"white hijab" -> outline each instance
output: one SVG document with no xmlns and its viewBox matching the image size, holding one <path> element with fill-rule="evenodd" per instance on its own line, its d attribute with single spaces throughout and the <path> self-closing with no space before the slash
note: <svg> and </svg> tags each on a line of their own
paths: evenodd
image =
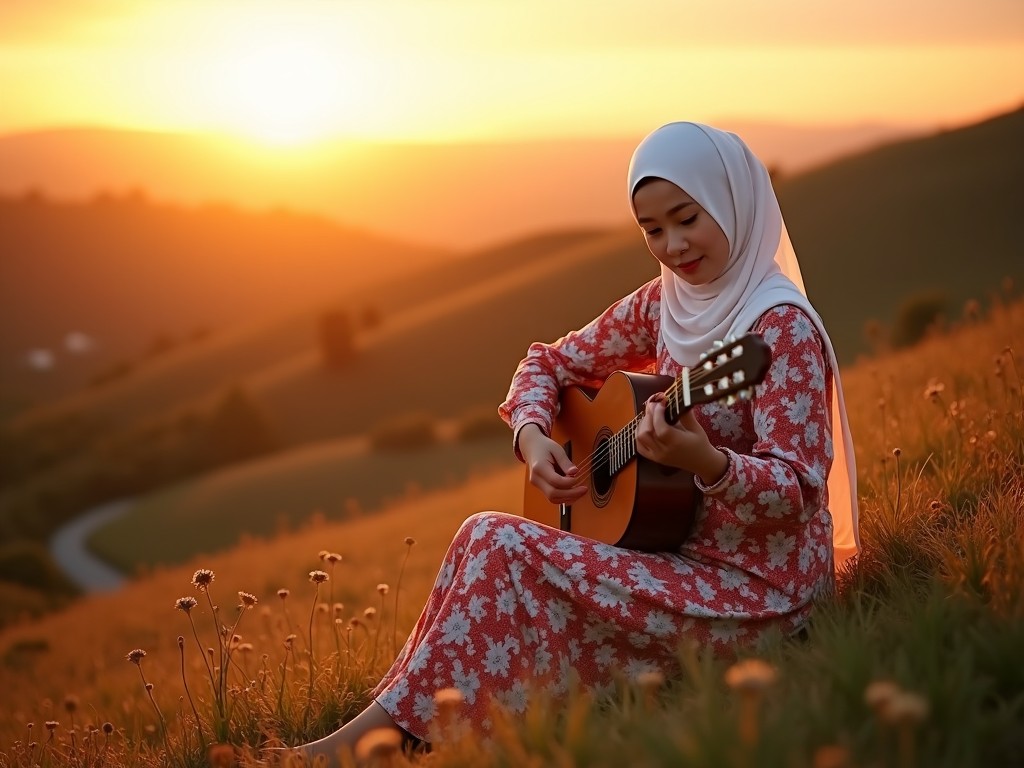
<svg viewBox="0 0 1024 768">
<path fill-rule="evenodd" d="M 717 340 L 746 333 L 766 310 L 781 304 L 793 304 L 808 313 L 824 342 L 833 375 L 832 415 L 834 458 L 828 481 L 836 569 L 860 551 L 855 458 L 835 353 L 821 319 L 806 297 L 799 266 L 767 170 L 738 136 L 704 125 L 680 121 L 663 126 L 646 137 L 635 151 L 628 172 L 628 194 L 632 210 L 634 193 L 640 180 L 651 177 L 667 180 L 684 190 L 708 212 L 724 231 L 730 244 L 729 260 L 722 276 L 705 285 L 691 286 L 662 265 L 662 297 L 661 332 L 670 355 L 681 364 L 691 366 Z M 841 439 L 836 439 L 836 424 L 840 425 Z"/>
</svg>

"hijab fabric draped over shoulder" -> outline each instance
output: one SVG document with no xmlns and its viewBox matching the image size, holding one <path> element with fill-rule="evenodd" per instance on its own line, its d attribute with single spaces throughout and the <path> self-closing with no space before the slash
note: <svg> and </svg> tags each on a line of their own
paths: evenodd
<svg viewBox="0 0 1024 768">
<path fill-rule="evenodd" d="M 763 313 L 775 306 L 792 303 L 808 314 L 822 338 L 833 375 L 832 415 L 834 458 L 828 481 L 830 511 L 833 519 L 836 568 L 860 550 L 854 454 L 835 352 L 820 317 L 806 297 L 800 270 L 767 169 L 736 134 L 688 121 L 666 124 L 646 137 L 635 151 L 628 171 L 628 198 L 635 217 L 632 198 L 638 184 L 647 177 L 668 180 L 690 195 L 721 227 L 731 245 L 725 272 L 712 282 L 694 287 L 662 265 L 661 332 L 669 354 L 682 365 L 695 366 L 701 353 L 711 348 L 715 341 L 745 334 Z"/>
</svg>

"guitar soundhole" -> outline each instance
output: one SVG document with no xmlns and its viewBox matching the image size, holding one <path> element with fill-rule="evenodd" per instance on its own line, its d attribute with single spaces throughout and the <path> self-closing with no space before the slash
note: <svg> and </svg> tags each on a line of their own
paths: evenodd
<svg viewBox="0 0 1024 768">
<path fill-rule="evenodd" d="M 594 505 L 598 507 L 604 506 L 609 501 L 614 480 L 610 467 L 610 452 L 607 445 L 611 434 L 609 429 L 605 428 L 599 433 L 593 454 L 595 458 L 591 472 L 591 494 Z"/>
</svg>

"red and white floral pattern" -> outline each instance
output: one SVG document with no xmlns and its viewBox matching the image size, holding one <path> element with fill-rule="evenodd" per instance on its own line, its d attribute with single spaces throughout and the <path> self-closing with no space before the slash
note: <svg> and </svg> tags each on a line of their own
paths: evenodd
<svg viewBox="0 0 1024 768">
<path fill-rule="evenodd" d="M 687 639 L 723 650 L 756 640 L 767 628 L 793 632 L 805 622 L 815 597 L 833 588 L 832 528 L 825 481 L 832 459 L 830 412 L 831 377 L 817 332 L 801 309 L 786 305 L 767 311 L 754 326 L 774 351 L 769 373 L 750 401 L 696 407 L 695 415 L 714 445 L 727 452 L 730 460 L 726 477 L 705 492 L 694 530 L 677 553 L 642 553 L 613 547 L 506 514 L 490 512 L 470 516 L 455 536 L 419 621 L 396 662 L 373 695 L 403 729 L 427 740 L 436 690 L 453 686 L 462 691 L 469 720 L 487 732 L 492 698 L 517 713 L 525 710 L 528 687 L 540 684 L 556 695 L 567 690 L 572 677 L 599 694 L 612 688 L 616 670 L 630 677 L 649 669 L 671 669 L 680 643 Z M 615 370 L 626 369 L 678 375 L 681 367 L 670 358 L 659 338 L 660 282 L 657 278 L 615 304 L 588 325 L 551 344 L 533 344 L 517 370 L 500 413 L 516 431 L 531 420 L 549 430 L 560 389 L 568 385 L 597 385 Z"/>
</svg>

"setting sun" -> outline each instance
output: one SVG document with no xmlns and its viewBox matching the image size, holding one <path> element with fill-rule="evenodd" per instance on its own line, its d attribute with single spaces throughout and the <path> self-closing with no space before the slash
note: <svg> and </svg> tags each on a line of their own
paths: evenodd
<svg viewBox="0 0 1024 768">
<path fill-rule="evenodd" d="M 347 74 L 338 54 L 323 43 L 311 38 L 281 40 L 269 35 L 263 39 L 251 39 L 218 53 L 213 65 L 214 71 L 211 87 L 225 119 L 239 132 L 273 143 L 295 143 L 324 136 L 332 129 L 336 112 L 351 95 L 353 73 Z"/>
</svg>

